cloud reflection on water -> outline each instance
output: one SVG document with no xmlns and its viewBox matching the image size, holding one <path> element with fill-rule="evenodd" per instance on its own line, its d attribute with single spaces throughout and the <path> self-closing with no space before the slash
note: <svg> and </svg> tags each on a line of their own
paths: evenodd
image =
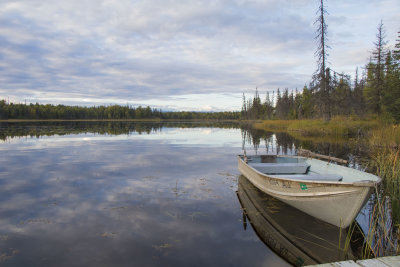
<svg viewBox="0 0 400 267">
<path fill-rule="evenodd" d="M 6 266 L 28 265 L 33 266 L 73 266 L 92 265 L 101 266 L 120 265 L 124 266 L 185 265 L 197 266 L 212 265 L 260 265 L 273 262 L 284 263 L 261 243 L 255 234 L 242 229 L 240 205 L 237 201 L 235 192 L 238 172 L 234 155 L 240 153 L 240 130 L 211 129 L 211 135 L 207 129 L 174 130 L 173 134 L 164 130 L 162 135 L 103 136 L 79 135 L 55 136 L 29 140 L 17 139 L 0 146 L 7 156 L 0 157 L 0 236 L 7 236 L 7 240 L 0 240 L 0 252 L 10 256 L 1 262 Z"/>
</svg>

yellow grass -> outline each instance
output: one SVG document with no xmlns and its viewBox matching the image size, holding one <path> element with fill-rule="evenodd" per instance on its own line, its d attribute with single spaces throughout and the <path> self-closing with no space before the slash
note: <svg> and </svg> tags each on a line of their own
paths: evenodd
<svg viewBox="0 0 400 267">
<path fill-rule="evenodd" d="M 393 125 L 387 124 L 389 125 L 383 125 L 380 127 L 375 128 L 371 130 L 370 135 L 369 141 L 372 146 L 395 147 L 399 147 L 400 145 L 400 125 Z"/>
<path fill-rule="evenodd" d="M 338 116 L 333 118 L 329 121 L 325 121 L 320 119 L 296 120 L 267 120 L 254 123 L 254 128 L 270 131 L 280 132 L 281 131 L 288 132 L 297 137 L 320 137 L 338 139 L 338 140 L 351 137 L 354 138 L 361 138 L 372 146 L 385 147 L 400 147 L 400 126 L 386 123 L 375 119 L 363 120 L 351 117 Z"/>
</svg>

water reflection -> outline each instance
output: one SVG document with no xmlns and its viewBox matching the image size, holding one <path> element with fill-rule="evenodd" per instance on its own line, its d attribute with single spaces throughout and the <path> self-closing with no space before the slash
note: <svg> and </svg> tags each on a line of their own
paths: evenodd
<svg viewBox="0 0 400 267">
<path fill-rule="evenodd" d="M 227 129 L 239 128 L 238 123 L 214 122 L 142 122 L 120 121 L 41 121 L 37 122 L 33 121 L 28 121 L 24 122 L 0 122 L 0 140 L 6 141 L 6 140 L 18 137 L 25 137 L 29 136 L 38 138 L 42 136 L 65 135 L 88 133 L 94 133 L 102 135 L 114 135 L 147 134 L 156 133 L 162 130 L 162 128 L 188 128 L 213 127 Z"/>
<path fill-rule="evenodd" d="M 260 243 L 255 233 L 241 231 L 242 216 L 236 195 L 238 174 L 235 155 L 241 152 L 241 133 L 239 129 L 205 128 L 176 129 L 167 127 L 144 135 L 124 134 L 118 136 L 95 133 L 77 133 L 30 139 L 18 138 L 1 143 L 0 166 L 0 266 L 214 266 L 285 266 L 285 262 L 273 252 Z M 210 135 L 215 137 L 219 142 L 209 141 Z M 102 138 L 86 138 L 98 135 Z M 46 131 L 57 131 L 49 127 Z"/>
<path fill-rule="evenodd" d="M 242 135 L 242 149 L 251 150 L 256 154 L 273 154 L 292 155 L 296 154 L 296 150 L 299 148 L 307 149 L 319 154 L 328 155 L 347 160 L 350 167 L 360 168 L 359 164 L 365 164 L 365 163 L 369 157 L 369 150 L 367 146 L 357 140 L 348 139 L 346 140 L 331 140 L 327 138 L 325 139 L 296 138 L 292 135 L 286 132 L 275 132 L 275 133 L 253 128 L 249 125 L 241 125 Z"/>
<path fill-rule="evenodd" d="M 295 138 L 290 134 L 282 132 L 278 132 L 274 133 L 252 128 L 250 125 L 236 123 L 216 122 L 149 122 L 105 121 L 78 121 L 56 122 L 0 122 L 0 140 L 9 141 L 16 138 L 27 137 L 36 137 L 36 138 L 56 135 L 61 136 L 68 135 L 89 134 L 89 133 L 102 136 L 109 135 L 117 136 L 118 135 L 128 136 L 133 135 L 149 135 L 156 134 L 170 128 L 181 129 L 205 128 L 234 129 L 241 129 L 242 149 L 252 149 L 255 153 L 280 154 L 295 154 L 297 148 L 302 148 L 312 150 L 313 152 L 345 159 L 354 164 L 359 163 L 362 159 L 367 157 L 369 152 L 367 148 L 354 140 L 348 140 L 341 142 L 334 142 L 331 140 L 319 140 Z"/>
<path fill-rule="evenodd" d="M 297 266 L 316 264 L 346 260 L 355 258 L 350 247 L 346 252 L 340 247 L 344 248 L 346 240 L 346 233 L 337 227 L 316 219 L 262 192 L 252 185 L 244 176 L 240 176 L 239 178 L 237 195 L 244 212 L 244 228 L 247 229 L 246 217 L 262 241 L 278 254 L 280 255 L 290 263 Z"/>
<path fill-rule="evenodd" d="M 228 265 L 237 266 L 288 266 L 278 255 L 286 256 L 278 250 L 268 250 L 249 226 L 247 231 L 242 230 L 243 213 L 235 191 L 248 212 L 250 208 L 244 205 L 255 203 L 244 200 L 243 180 L 238 181 L 239 174 L 235 155 L 242 153 L 242 148 L 262 154 L 294 154 L 299 147 L 344 158 L 362 154 L 353 144 L 315 143 L 300 140 L 284 133 L 264 132 L 233 123 L 148 123 L 126 122 L 29 122 L 25 123 L 0 123 L 0 175 L 0 265 L 9 266 L 77 265 L 82 266 L 138 265 L 145 266 L 167 265 L 180 266 Z M 277 223 L 283 227 L 292 225 L 298 218 L 285 214 Z M 310 235 L 301 239 L 317 236 L 321 225 L 314 225 L 314 219 L 310 219 L 316 230 L 304 228 Z M 248 217 L 256 229 L 255 213 L 247 212 Z M 298 241 L 296 249 L 312 246 Z M 334 250 L 332 246 L 323 242 L 322 247 Z M 286 229 L 292 238 L 297 234 Z M 307 256 L 316 261 L 323 260 L 313 256 Z M 302 260 L 308 252 L 303 248 Z M 255 194 L 247 193 L 249 200 Z M 279 214 L 283 214 L 286 209 L 282 208 Z M 258 226 L 256 232 L 261 236 Z"/>
</svg>

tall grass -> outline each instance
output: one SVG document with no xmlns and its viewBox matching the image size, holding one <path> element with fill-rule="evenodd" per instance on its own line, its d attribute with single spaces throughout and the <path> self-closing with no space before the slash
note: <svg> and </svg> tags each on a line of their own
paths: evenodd
<svg viewBox="0 0 400 267">
<path fill-rule="evenodd" d="M 279 131 L 298 132 L 304 136 L 319 136 L 342 137 L 365 136 L 370 130 L 379 128 L 380 122 L 376 120 L 362 120 L 350 117 L 336 116 L 329 121 L 325 121 L 320 119 L 296 120 L 271 120 L 259 122 L 254 124 L 254 127 L 272 131 Z"/>
<path fill-rule="evenodd" d="M 400 225 L 400 147 L 393 148 L 392 147 L 386 148 L 378 152 L 377 153 L 372 162 L 375 166 L 377 170 L 377 175 L 382 178 L 383 195 L 390 197 L 391 203 L 391 209 L 392 219 L 394 223 L 394 226 L 398 229 Z"/>
<path fill-rule="evenodd" d="M 368 231 L 365 236 L 365 243 L 361 254 L 361 258 L 379 257 L 396 255 L 400 254 L 399 243 L 400 209 L 400 147 L 387 146 L 383 148 L 376 149 L 372 158 L 370 165 L 376 170 L 376 174 L 382 179 L 381 185 L 375 189 L 375 193 L 370 201 L 369 209 L 369 224 Z"/>
<path fill-rule="evenodd" d="M 366 235 L 365 241 L 365 245 L 361 255 L 361 258 L 379 257 L 396 255 L 398 247 L 397 242 L 397 229 L 393 225 L 393 218 L 391 214 L 391 201 L 389 197 L 382 193 L 377 190 L 375 194 L 371 201 L 369 219 L 369 226 L 368 231 Z"/>
<path fill-rule="evenodd" d="M 344 246 L 339 248 L 346 252 L 350 249 L 350 243 L 354 242 L 355 237 L 354 233 L 361 234 L 362 238 L 361 247 L 356 247 L 356 256 L 360 259 L 367 259 L 376 257 L 380 257 L 397 255 L 400 253 L 398 243 L 398 227 L 395 227 L 393 223 L 392 210 L 392 202 L 389 196 L 385 196 L 377 186 L 375 192 L 373 195 L 368 204 L 369 212 L 368 230 L 364 233 L 359 224 L 354 221 L 347 230 L 347 234 Z M 355 243 L 357 243 L 361 240 L 356 240 Z"/>
<path fill-rule="evenodd" d="M 374 128 L 370 133 L 369 141 L 372 146 L 387 147 L 392 148 L 399 147 L 400 145 L 400 125 L 388 124 L 384 125 L 381 125 L 381 127 Z"/>
</svg>

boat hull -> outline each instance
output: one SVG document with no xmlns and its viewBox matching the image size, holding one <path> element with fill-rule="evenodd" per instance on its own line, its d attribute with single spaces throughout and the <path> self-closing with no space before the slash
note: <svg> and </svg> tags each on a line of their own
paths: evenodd
<svg viewBox="0 0 400 267">
<path fill-rule="evenodd" d="M 371 194 L 375 183 L 371 182 L 359 183 L 323 182 L 296 180 L 274 178 L 273 176 L 261 173 L 250 166 L 240 157 L 238 157 L 238 166 L 239 170 L 251 183 L 262 191 L 302 211 L 314 217 L 339 227 L 346 228 L 350 225 Z"/>
</svg>

